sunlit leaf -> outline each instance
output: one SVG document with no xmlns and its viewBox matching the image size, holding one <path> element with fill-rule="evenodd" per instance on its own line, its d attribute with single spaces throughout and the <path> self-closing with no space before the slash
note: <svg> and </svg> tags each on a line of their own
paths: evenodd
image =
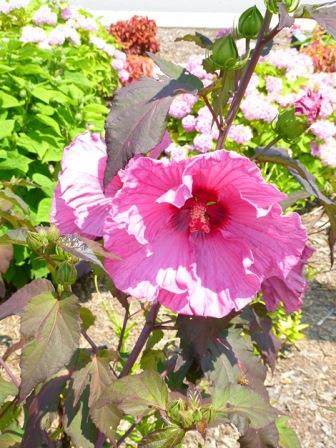
<svg viewBox="0 0 336 448">
<path fill-rule="evenodd" d="M 168 389 L 164 381 L 158 373 L 154 371 L 148 370 L 136 375 L 130 375 L 114 382 L 109 388 L 106 394 L 106 398 L 101 399 L 101 404 L 113 403 L 125 413 L 135 416 L 139 416 L 144 415 L 151 410 L 159 409 L 163 410 L 166 409 L 168 398 Z"/>
<path fill-rule="evenodd" d="M 294 430 L 287 425 L 289 418 L 288 416 L 280 416 L 276 421 L 276 426 L 279 433 L 280 443 L 280 447 L 283 448 L 300 448 L 301 446 L 299 439 Z"/>
<path fill-rule="evenodd" d="M 183 441 L 185 434 L 185 430 L 177 426 L 173 425 L 153 432 L 147 435 L 139 444 L 139 448 L 170 448 L 178 446 Z"/>
<path fill-rule="evenodd" d="M 259 395 L 247 387 L 238 385 L 231 385 L 223 389 L 216 389 L 212 395 L 212 408 L 217 412 L 222 412 L 225 414 L 237 414 L 246 418 L 247 418 L 251 427 L 256 429 L 261 428 L 273 422 L 278 414 L 278 412 L 273 408 Z"/>
<path fill-rule="evenodd" d="M 67 364 L 78 347 L 80 335 L 80 323 L 78 298 L 73 295 L 67 297 L 61 300 L 57 300 L 51 293 L 45 293 L 33 298 L 24 309 L 21 320 L 21 335 L 28 341 L 23 348 L 20 364 L 21 370 L 21 381 L 20 396 L 23 400 L 36 385 L 44 381 L 52 375 L 56 373 Z"/>
<path fill-rule="evenodd" d="M 0 407 L 4 402 L 10 395 L 14 396 L 16 395 L 18 391 L 16 386 L 12 383 L 5 380 L 0 376 Z"/>
<path fill-rule="evenodd" d="M 175 40 L 176 42 L 183 41 L 192 42 L 199 46 L 199 47 L 207 49 L 211 49 L 213 44 L 213 42 L 206 36 L 198 32 L 195 32 L 195 34 L 187 34 L 181 37 L 176 38 Z"/>
</svg>

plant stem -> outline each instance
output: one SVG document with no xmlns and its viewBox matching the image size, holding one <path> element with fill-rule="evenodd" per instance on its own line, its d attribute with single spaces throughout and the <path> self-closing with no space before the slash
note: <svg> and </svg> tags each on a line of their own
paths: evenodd
<svg viewBox="0 0 336 448">
<path fill-rule="evenodd" d="M 81 332 L 83 336 L 84 337 L 91 347 L 94 353 L 97 353 L 99 349 L 98 348 L 98 347 L 87 333 L 83 328 Z"/>
<path fill-rule="evenodd" d="M 219 131 L 223 130 L 222 129 L 222 126 L 219 120 L 217 115 L 216 114 L 209 101 L 206 95 L 203 95 L 202 98 L 203 99 L 205 103 L 212 115 L 213 119 L 217 126 Z"/>
<path fill-rule="evenodd" d="M 130 315 L 129 308 L 128 306 L 125 310 L 125 313 L 122 327 L 119 339 L 117 350 L 118 353 L 120 353 L 123 346 L 123 342 L 126 330 L 129 317 Z"/>
<path fill-rule="evenodd" d="M 0 357 L 0 364 L 10 378 L 14 385 L 19 389 L 20 385 L 19 381 L 17 379 L 13 373 L 10 368 L 3 359 L 4 358 Z"/>
<path fill-rule="evenodd" d="M 137 423 L 133 423 L 124 434 L 124 435 L 120 437 L 120 438 L 117 442 L 116 446 L 119 447 L 126 439 L 132 432 L 135 428 L 138 423 L 137 421 Z"/>
<path fill-rule="evenodd" d="M 257 154 L 255 154 L 252 158 L 251 156 L 251 160 L 255 160 L 256 159 L 261 155 L 263 154 L 280 140 L 281 140 L 281 136 L 276 136 L 275 138 L 271 140 L 271 142 L 266 145 L 262 150 L 262 151 Z"/>
<path fill-rule="evenodd" d="M 121 372 L 119 376 L 121 378 L 128 375 L 130 372 L 138 357 L 147 341 L 148 338 L 154 327 L 156 318 L 160 307 L 160 303 L 156 303 L 152 305 L 147 317 L 146 322 L 132 351 Z"/>
<path fill-rule="evenodd" d="M 97 438 L 96 442 L 95 443 L 95 448 L 103 448 L 104 443 L 106 439 L 105 435 L 101 432 L 99 432 Z"/>
<path fill-rule="evenodd" d="M 244 74 L 239 84 L 239 86 L 233 99 L 227 116 L 225 129 L 221 133 L 218 140 L 216 149 L 222 149 L 231 126 L 235 118 L 253 73 L 261 55 L 265 44 L 274 37 L 278 31 L 273 30 L 273 32 L 267 35 L 269 27 L 271 22 L 272 14 L 267 10 L 264 18 L 263 25 L 251 58 L 247 66 Z"/>
</svg>

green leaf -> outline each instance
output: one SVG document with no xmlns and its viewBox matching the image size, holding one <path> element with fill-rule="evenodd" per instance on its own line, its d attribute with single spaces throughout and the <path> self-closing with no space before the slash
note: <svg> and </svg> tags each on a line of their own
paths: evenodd
<svg viewBox="0 0 336 448">
<path fill-rule="evenodd" d="M 58 301 L 51 293 L 48 294 L 42 294 L 32 299 L 25 308 L 21 320 L 21 335 L 29 342 L 23 347 L 20 365 L 21 367 L 21 383 L 20 396 L 23 400 L 36 385 L 44 381 L 51 376 L 56 373 L 67 364 L 78 347 L 80 335 L 80 322 L 78 297 L 72 295 Z"/>
<path fill-rule="evenodd" d="M 276 426 L 279 433 L 280 441 L 280 448 L 300 448 L 301 446 L 300 442 L 294 430 L 290 428 L 287 424 L 289 417 L 287 416 L 280 416 L 276 421 Z"/>
<path fill-rule="evenodd" d="M 181 90 L 185 88 L 192 91 L 193 89 L 194 91 L 201 90 L 204 86 L 200 79 L 193 75 L 188 73 L 185 68 L 182 67 L 167 60 L 160 58 L 157 54 L 149 53 L 150 57 L 160 69 L 163 73 L 173 80 L 180 82 L 181 84 Z"/>
<path fill-rule="evenodd" d="M 14 130 L 15 120 L 3 120 L 1 121 L 0 122 L 0 139 L 2 139 L 10 136 Z"/>
<path fill-rule="evenodd" d="M 20 102 L 13 96 L 6 93 L 2 91 L 0 91 L 0 108 L 5 108 L 3 109 L 10 108 L 18 107 L 25 103 Z"/>
<path fill-rule="evenodd" d="M 104 114 L 102 115 L 107 115 L 109 111 L 109 109 L 105 106 L 101 104 L 96 103 L 94 104 L 89 104 L 84 107 L 83 112 L 85 113 L 89 113 L 98 114 L 98 116 Z"/>
<path fill-rule="evenodd" d="M 74 394 L 71 388 L 68 392 L 65 401 L 65 412 L 63 418 L 64 431 L 71 439 L 75 447 L 88 448 L 94 448 L 98 435 L 98 431 L 96 427 L 93 423 L 89 415 L 89 408 L 88 404 L 89 394 L 89 387 L 87 387 L 80 396 L 80 400 L 75 407 L 74 402 Z"/>
<path fill-rule="evenodd" d="M 219 413 L 229 414 L 237 414 L 248 419 L 252 428 L 256 429 L 261 428 L 273 422 L 277 416 L 278 412 L 273 408 L 259 395 L 246 387 L 238 385 L 231 385 L 226 388 L 221 390 L 217 388 L 212 395 L 212 408 Z"/>
<path fill-rule="evenodd" d="M 21 446 L 20 443 L 22 439 L 20 435 L 10 431 L 11 432 L 6 432 L 0 435 L 0 448 L 8 448 L 16 446 Z"/>
<path fill-rule="evenodd" d="M 94 356 L 92 363 L 89 401 L 90 415 L 95 424 L 104 434 L 108 436 L 111 441 L 114 439 L 116 430 L 120 422 L 122 415 L 122 413 L 115 404 L 111 403 L 101 404 L 99 402 L 101 397 L 104 397 L 114 378 L 109 367 L 108 360 L 109 359 L 96 356 Z"/>
<path fill-rule="evenodd" d="M 63 93 L 56 90 L 48 89 L 44 86 L 38 85 L 32 90 L 31 94 L 42 101 L 49 104 L 52 100 L 56 102 L 63 103 L 69 102 L 68 101 L 68 99 Z"/>
<path fill-rule="evenodd" d="M 7 151 L 7 158 L 3 160 L 0 161 L 0 170 L 19 170 L 26 174 L 29 168 L 30 163 L 32 163 L 32 159 L 21 154 L 17 151 L 16 150 L 12 151 Z"/>
<path fill-rule="evenodd" d="M 141 416 L 154 409 L 164 410 L 166 409 L 168 400 L 168 389 L 164 381 L 158 373 L 154 371 L 148 370 L 136 375 L 131 375 L 114 382 L 106 393 L 108 395 L 107 402 L 114 403 L 125 413 L 135 416 Z"/>
<path fill-rule="evenodd" d="M 139 448 L 170 448 L 175 447 L 183 441 L 185 434 L 185 430 L 177 426 L 173 425 L 153 432 L 147 435 L 139 444 Z"/>
<path fill-rule="evenodd" d="M 38 206 L 37 214 L 36 215 L 36 219 L 38 223 L 45 222 L 49 222 L 50 218 L 50 214 L 52 203 L 52 199 L 50 198 L 45 198 L 40 201 L 40 202 Z"/>
<path fill-rule="evenodd" d="M 96 317 L 91 311 L 89 308 L 82 306 L 80 309 L 80 316 L 82 323 L 83 328 L 85 331 L 89 329 L 95 323 Z"/>
<path fill-rule="evenodd" d="M 38 114 L 35 115 L 35 118 L 42 123 L 51 128 L 59 135 L 62 135 L 59 125 L 56 120 L 52 118 L 49 116 L 38 113 Z"/>
<path fill-rule="evenodd" d="M 207 49 L 211 49 L 212 48 L 213 42 L 206 36 L 198 32 L 195 32 L 195 34 L 188 34 L 181 37 L 176 38 L 175 40 L 176 42 L 183 41 L 192 42 L 199 46 L 199 47 Z"/>
<path fill-rule="evenodd" d="M 17 145 L 32 153 L 38 154 L 38 155 L 41 160 L 45 154 L 48 148 L 48 145 L 40 138 L 35 134 L 31 132 L 30 133 L 29 135 L 22 133 L 20 133 L 18 138 L 17 141 Z"/>
<path fill-rule="evenodd" d="M 42 174 L 38 173 L 34 173 L 32 176 L 32 180 L 38 185 L 41 186 L 42 190 L 49 196 L 52 196 L 54 191 L 55 185 L 54 181 L 53 181 L 48 177 Z"/>
<path fill-rule="evenodd" d="M 4 402 L 10 395 L 14 396 L 16 395 L 18 391 L 16 386 L 10 382 L 7 381 L 0 377 L 0 407 Z"/>
</svg>

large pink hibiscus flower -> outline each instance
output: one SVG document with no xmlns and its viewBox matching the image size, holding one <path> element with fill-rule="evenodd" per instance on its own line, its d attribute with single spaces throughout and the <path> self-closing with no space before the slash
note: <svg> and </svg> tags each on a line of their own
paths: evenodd
<svg viewBox="0 0 336 448">
<path fill-rule="evenodd" d="M 302 293 L 293 283 L 293 272 L 297 272 L 304 284 L 301 266 L 307 235 L 297 214 L 283 215 L 278 202 L 286 197 L 273 186 L 265 183 L 256 165 L 246 158 L 232 152 L 218 151 L 189 159 L 176 162 L 139 157 L 120 175 L 123 185 L 113 198 L 113 207 L 105 220 L 104 233 L 105 248 L 121 257 L 118 261 L 106 260 L 105 265 L 117 287 L 135 297 L 158 301 L 175 312 L 182 314 L 221 317 L 242 308 L 253 299 L 264 284 L 266 304 L 273 310 L 275 298 L 271 294 L 267 281 L 274 278 L 296 295 Z M 286 303 L 287 297 L 277 297 Z M 284 288 L 278 289 L 279 294 L 284 293 Z"/>
</svg>

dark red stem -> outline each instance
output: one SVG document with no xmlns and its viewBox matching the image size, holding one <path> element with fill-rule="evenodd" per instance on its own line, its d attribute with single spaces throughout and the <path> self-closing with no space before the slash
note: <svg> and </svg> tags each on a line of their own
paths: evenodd
<svg viewBox="0 0 336 448">
<path fill-rule="evenodd" d="M 126 376 L 130 373 L 133 366 L 146 343 L 149 336 L 154 328 L 157 315 L 160 308 L 160 303 L 155 303 L 151 308 L 147 316 L 145 324 L 133 349 L 120 374 L 119 378 Z"/>
</svg>

